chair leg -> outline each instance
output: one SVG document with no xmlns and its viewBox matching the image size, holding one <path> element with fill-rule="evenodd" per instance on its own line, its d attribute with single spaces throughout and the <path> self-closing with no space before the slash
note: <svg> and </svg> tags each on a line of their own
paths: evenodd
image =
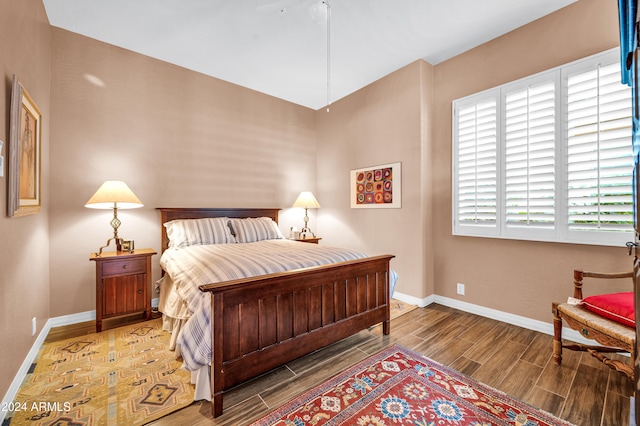
<svg viewBox="0 0 640 426">
<path fill-rule="evenodd" d="M 561 365 L 562 359 L 562 320 L 558 314 L 558 310 L 557 309 L 558 303 L 552 303 L 552 310 L 554 318 L 553 321 L 554 330 L 553 349 L 553 356 L 554 360 L 557 365 Z"/>
</svg>

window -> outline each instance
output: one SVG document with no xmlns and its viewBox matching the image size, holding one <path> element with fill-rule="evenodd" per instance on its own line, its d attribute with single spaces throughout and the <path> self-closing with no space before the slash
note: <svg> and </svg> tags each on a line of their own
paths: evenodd
<svg viewBox="0 0 640 426">
<path fill-rule="evenodd" d="M 458 217 L 461 222 L 467 224 L 495 226 L 497 222 L 497 105 L 496 99 L 491 98 L 460 108 L 458 115 L 457 161 L 458 169 Z"/>
<path fill-rule="evenodd" d="M 619 55 L 616 49 L 493 89 L 455 101 L 453 107 L 453 235 L 483 236 L 546 241 L 622 245 L 633 238 L 632 192 L 633 152 L 631 142 L 631 88 L 620 83 Z"/>
</svg>

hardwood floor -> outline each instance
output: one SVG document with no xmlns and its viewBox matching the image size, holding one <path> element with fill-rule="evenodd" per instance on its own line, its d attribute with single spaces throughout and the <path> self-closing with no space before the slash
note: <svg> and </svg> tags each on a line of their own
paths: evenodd
<svg viewBox="0 0 640 426">
<path fill-rule="evenodd" d="M 157 426 L 181 424 L 200 425 L 240 425 L 249 423 L 308 389 L 326 380 L 348 367 L 385 347 L 398 343 L 506 393 L 580 426 L 619 426 L 628 424 L 632 386 L 628 379 L 609 369 L 587 354 L 564 350 L 563 364 L 557 367 L 552 359 L 552 336 L 543 334 L 439 305 L 434 304 L 425 308 L 415 309 L 391 321 L 391 336 L 383 336 L 380 325 L 301 358 L 227 392 L 224 398 L 224 414 L 216 419 L 212 419 L 209 402 L 203 401 L 198 402 L 150 424 Z"/>
</svg>

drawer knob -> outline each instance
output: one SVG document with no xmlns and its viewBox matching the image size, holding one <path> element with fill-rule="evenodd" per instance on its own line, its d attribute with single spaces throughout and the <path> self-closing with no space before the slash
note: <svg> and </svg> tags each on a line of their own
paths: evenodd
<svg viewBox="0 0 640 426">
<path fill-rule="evenodd" d="M 127 269 L 127 265 L 125 263 L 123 266 L 123 269 Z"/>
<path fill-rule="evenodd" d="M 142 290 L 138 290 L 137 292 L 138 294 L 142 294 L 144 292 Z"/>
</svg>

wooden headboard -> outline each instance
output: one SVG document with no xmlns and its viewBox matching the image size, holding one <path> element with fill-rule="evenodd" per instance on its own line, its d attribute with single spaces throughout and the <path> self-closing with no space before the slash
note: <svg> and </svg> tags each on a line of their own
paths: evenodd
<svg viewBox="0 0 640 426">
<path fill-rule="evenodd" d="M 271 217 L 277 224 L 278 220 L 278 213 L 280 208 L 156 208 L 161 214 L 161 220 L 162 252 L 168 248 L 168 239 L 164 223 L 178 219 L 191 219 L 221 217 L 238 218 L 263 217 Z"/>
</svg>

